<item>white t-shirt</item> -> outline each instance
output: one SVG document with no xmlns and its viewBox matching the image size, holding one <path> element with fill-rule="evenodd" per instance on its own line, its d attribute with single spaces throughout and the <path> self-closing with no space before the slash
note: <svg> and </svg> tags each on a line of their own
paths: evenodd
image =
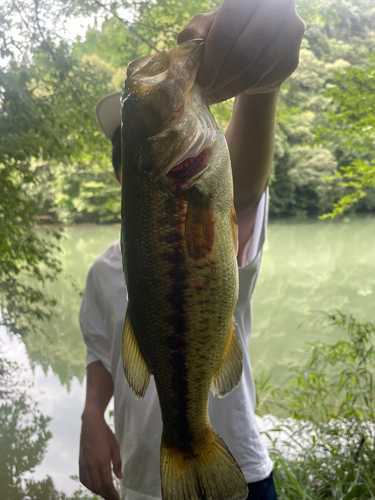
<svg viewBox="0 0 375 500">
<path fill-rule="evenodd" d="M 160 474 L 160 444 L 162 427 L 160 410 L 153 377 L 142 402 L 137 401 L 125 378 L 121 357 L 121 343 L 124 321 L 127 305 L 120 244 L 116 242 L 97 258 L 89 272 L 80 312 L 80 324 L 87 347 L 87 364 L 100 360 L 111 374 L 114 382 L 115 420 L 116 436 L 120 444 L 123 478 L 121 482 L 121 493 L 124 500 L 153 500 L 161 498 Z M 259 435 L 255 415 L 255 389 L 248 352 L 251 330 L 251 299 L 258 275 L 267 225 L 267 191 L 262 197 L 252 218 L 254 228 L 249 234 L 250 238 L 242 245 L 247 254 L 240 259 L 239 278 L 239 298 L 235 311 L 238 333 L 242 343 L 244 356 L 242 382 L 227 398 L 219 399 L 210 393 L 209 408 L 210 419 L 214 428 L 221 436 L 237 461 L 243 472 L 247 483 L 263 480 L 271 473 L 273 465 Z M 247 218 L 239 216 L 239 227 Z"/>
</svg>

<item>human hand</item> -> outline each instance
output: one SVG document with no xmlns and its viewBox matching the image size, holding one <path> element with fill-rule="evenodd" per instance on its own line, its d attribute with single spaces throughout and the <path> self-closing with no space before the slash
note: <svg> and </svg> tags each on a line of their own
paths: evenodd
<svg viewBox="0 0 375 500">
<path fill-rule="evenodd" d="M 113 471 L 118 478 L 122 478 L 121 469 L 121 460 L 119 446 L 117 440 L 100 413 L 89 412 L 85 412 L 82 417 L 82 424 L 80 444 L 79 470 L 80 480 L 82 484 L 95 493 L 100 495 L 106 500 L 121 500 L 113 484 L 111 470 L 111 461 L 113 465 Z"/>
<path fill-rule="evenodd" d="M 197 83 L 202 86 L 210 103 L 221 102 L 245 92 L 249 94 L 258 94 L 272 92 L 295 70 L 298 64 L 300 46 L 305 28 L 304 24 L 295 9 L 295 0 L 224 0 L 222 6 L 216 12 L 196 15 L 178 37 L 178 43 L 195 38 L 205 39 L 205 49 L 202 63 L 197 76 Z"/>
</svg>

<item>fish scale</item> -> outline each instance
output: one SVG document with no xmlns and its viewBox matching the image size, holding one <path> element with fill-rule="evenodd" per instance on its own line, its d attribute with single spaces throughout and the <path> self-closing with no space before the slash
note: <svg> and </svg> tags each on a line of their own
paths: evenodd
<svg viewBox="0 0 375 500">
<path fill-rule="evenodd" d="M 123 123 L 122 128 L 122 242 L 124 269 L 128 294 L 128 305 L 124 331 L 122 352 L 125 375 L 137 398 L 142 401 L 151 376 L 155 379 L 163 423 L 161 442 L 161 480 L 163 500 L 218 500 L 241 499 L 247 497 L 247 485 L 241 470 L 223 441 L 211 426 L 208 413 L 208 398 L 210 389 L 220 397 L 226 396 L 240 383 L 242 370 L 242 350 L 234 325 L 233 314 L 238 295 L 238 272 L 236 259 L 237 233 L 229 155 L 225 139 L 219 132 L 207 105 L 202 90 L 194 82 L 203 50 L 202 41 L 191 41 L 155 56 L 131 63 L 122 94 Z M 180 163 L 186 163 L 188 170 L 177 177 L 169 176 L 169 172 Z"/>
</svg>

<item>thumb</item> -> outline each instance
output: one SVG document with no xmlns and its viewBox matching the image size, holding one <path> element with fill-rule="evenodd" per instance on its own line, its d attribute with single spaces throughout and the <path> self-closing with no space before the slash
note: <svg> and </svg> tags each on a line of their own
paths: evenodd
<svg viewBox="0 0 375 500">
<path fill-rule="evenodd" d="M 122 478 L 121 464 L 121 460 L 120 449 L 117 441 L 114 441 L 112 447 L 111 452 L 111 456 L 113 467 L 113 471 L 117 478 L 120 479 Z"/>
<path fill-rule="evenodd" d="M 189 23 L 179 34 L 177 39 L 177 43 L 180 44 L 189 40 L 196 39 L 206 39 L 215 18 L 217 13 L 217 11 L 207 14 L 200 14 L 194 17 Z"/>
</svg>

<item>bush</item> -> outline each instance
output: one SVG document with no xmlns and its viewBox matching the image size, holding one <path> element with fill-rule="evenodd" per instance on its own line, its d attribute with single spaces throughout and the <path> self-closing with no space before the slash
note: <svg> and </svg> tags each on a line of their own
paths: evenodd
<svg viewBox="0 0 375 500">
<path fill-rule="evenodd" d="M 279 389 L 269 392 L 269 397 L 261 396 L 262 404 L 268 411 L 272 404 L 284 418 L 268 435 L 272 442 L 270 453 L 275 463 L 274 474 L 280 500 L 293 499 L 367 500 L 375 497 L 375 389 L 374 385 L 375 359 L 375 323 L 359 323 L 355 317 L 337 311 L 332 314 L 325 313 L 321 315 L 322 323 L 344 330 L 346 338 L 334 343 L 312 343 L 309 357 L 305 365 L 294 370 L 286 389 Z"/>
</svg>

